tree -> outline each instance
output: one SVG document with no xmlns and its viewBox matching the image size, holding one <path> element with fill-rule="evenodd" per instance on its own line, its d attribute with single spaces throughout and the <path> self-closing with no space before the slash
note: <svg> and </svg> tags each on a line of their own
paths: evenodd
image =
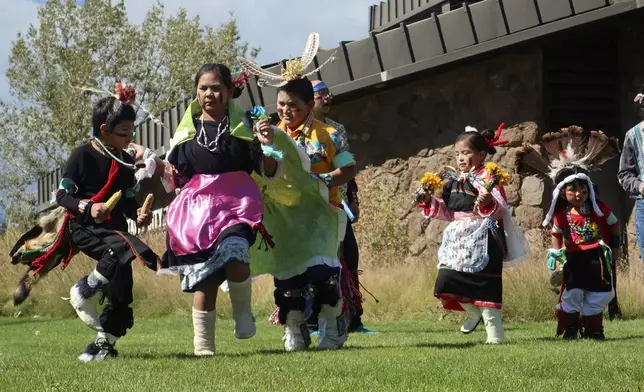
<svg viewBox="0 0 644 392">
<path fill-rule="evenodd" d="M 0 102 L 0 181 L 0 203 L 6 210 L 10 222 L 20 223 L 33 218 L 35 196 L 26 189 L 39 177 L 64 164 L 72 149 L 88 139 L 91 133 L 91 110 L 95 94 L 84 91 L 78 87 L 89 87 L 112 91 L 115 82 L 122 81 L 134 85 L 137 91 L 137 103 L 154 113 L 170 107 L 180 99 L 193 95 L 193 76 L 201 62 L 220 62 L 233 67 L 237 56 L 246 56 L 249 44 L 241 42 L 236 22 L 232 13 L 228 22 L 215 29 L 209 26 L 202 26 L 199 17 L 189 19 L 184 8 L 171 17 L 165 17 L 163 5 L 159 2 L 149 10 L 143 23 L 137 26 L 128 21 L 124 1 L 86 0 L 82 6 L 74 0 L 48 0 L 38 11 L 38 26 L 31 25 L 25 34 L 19 34 L 13 43 L 7 75 L 14 103 Z M 255 57 L 260 49 L 251 49 L 251 57 Z"/>
</svg>

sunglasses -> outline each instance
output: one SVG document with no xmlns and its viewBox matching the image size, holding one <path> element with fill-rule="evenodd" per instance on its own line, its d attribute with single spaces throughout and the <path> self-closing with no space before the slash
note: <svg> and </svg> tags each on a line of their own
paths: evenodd
<svg viewBox="0 0 644 392">
<path fill-rule="evenodd" d="M 320 100 L 325 99 L 331 99 L 333 98 L 333 94 L 331 93 L 327 90 L 328 91 L 323 91 L 314 94 L 314 99 Z"/>
</svg>

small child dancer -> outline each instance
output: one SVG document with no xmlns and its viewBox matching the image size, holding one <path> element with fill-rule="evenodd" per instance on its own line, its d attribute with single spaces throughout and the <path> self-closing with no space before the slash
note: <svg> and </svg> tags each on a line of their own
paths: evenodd
<svg viewBox="0 0 644 392">
<path fill-rule="evenodd" d="M 151 222 L 151 215 L 142 210 L 134 198 L 137 188 L 134 159 L 122 151 L 127 149 L 133 136 L 133 127 L 136 116 L 134 108 L 130 104 L 135 92 L 131 88 L 124 95 L 120 90 L 118 95 L 127 96 L 128 100 L 109 97 L 100 99 L 94 106 L 92 119 L 93 125 L 93 140 L 76 148 L 67 162 L 56 198 L 57 204 L 68 210 L 62 230 L 68 230 L 74 247 L 97 261 L 96 269 L 73 286 L 70 292 L 70 301 L 82 321 L 98 331 L 96 339 L 88 345 L 78 359 L 84 362 L 98 361 L 118 356 L 114 344 L 133 326 L 132 293 L 133 284 L 131 262 L 138 259 L 152 269 L 156 270 L 158 257 L 149 247 L 136 237 L 129 234 L 126 216 L 136 221 L 139 226 L 148 226 Z M 97 312 L 96 296 L 102 291 L 108 300 L 99 318 Z M 116 200 L 115 205 L 111 206 L 107 199 Z"/>
<path fill-rule="evenodd" d="M 557 336 L 563 334 L 563 339 L 576 339 L 581 331 L 581 337 L 599 340 L 605 340 L 603 328 L 603 312 L 615 296 L 613 280 L 614 262 L 620 256 L 620 230 L 618 220 L 607 205 L 596 198 L 597 189 L 588 175 L 589 171 L 616 155 L 618 151 L 617 139 L 608 137 L 600 131 L 593 131 L 587 138 L 582 128 L 573 126 L 557 132 L 544 135 L 543 140 L 546 149 L 553 159 L 550 163 L 530 147 L 524 148 L 523 159 L 525 163 L 550 175 L 555 185 L 552 203 L 542 226 L 552 225 L 552 248 L 548 252 L 548 265 L 551 270 L 556 270 L 555 274 L 563 274 L 561 296 L 555 312 L 558 320 Z M 525 157 L 532 158 L 529 164 Z"/>
<path fill-rule="evenodd" d="M 486 131 L 479 133 L 476 129 L 469 127 L 457 139 L 455 145 L 457 168 L 447 172 L 442 179 L 430 174 L 426 175 L 424 183 L 434 182 L 434 189 L 441 192 L 437 197 L 425 192 L 418 196 L 424 201 L 420 206 L 425 217 L 451 221 L 444 232 L 443 241 L 438 253 L 438 275 L 435 286 L 435 296 L 441 300 L 445 309 L 467 312 L 467 318 L 460 330 L 465 334 L 473 332 L 482 319 L 486 328 L 488 345 L 504 342 L 504 333 L 500 311 L 502 304 L 502 272 L 504 265 L 525 258 L 528 252 L 525 240 L 511 217 L 504 195 L 503 185 L 507 182 L 509 175 L 501 170 L 494 164 L 482 165 L 485 159 L 496 152 L 495 146 L 507 143 L 499 140 L 503 123 L 496 132 Z"/>
</svg>

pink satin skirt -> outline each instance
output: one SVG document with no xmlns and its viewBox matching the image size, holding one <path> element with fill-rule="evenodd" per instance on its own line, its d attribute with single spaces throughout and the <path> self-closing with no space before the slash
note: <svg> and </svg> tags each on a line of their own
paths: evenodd
<svg viewBox="0 0 644 392">
<path fill-rule="evenodd" d="M 247 224 L 253 228 L 262 221 L 263 207 L 260 191 L 256 183 L 248 173 L 242 171 L 213 175 L 198 174 L 192 177 L 168 208 L 166 222 L 171 251 L 178 256 L 184 256 L 194 254 L 211 248 L 216 242 L 222 231 L 232 226 L 240 224 Z"/>
</svg>

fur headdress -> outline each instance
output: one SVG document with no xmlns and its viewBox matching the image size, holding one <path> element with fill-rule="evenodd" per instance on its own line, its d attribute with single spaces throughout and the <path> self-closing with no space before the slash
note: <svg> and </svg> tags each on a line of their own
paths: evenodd
<svg viewBox="0 0 644 392">
<path fill-rule="evenodd" d="M 530 172 L 539 174 L 548 177 L 554 182 L 563 170 L 569 170 L 573 173 L 556 184 L 553 193 L 553 198 L 547 215 L 542 225 L 547 226 L 552 218 L 559 194 L 566 185 L 576 180 L 582 180 L 588 183 L 590 198 L 595 213 L 599 216 L 603 215 L 597 204 L 593 184 L 590 178 L 586 173 L 596 170 L 604 163 L 619 154 L 619 147 L 617 138 L 608 136 L 601 131 L 585 132 L 583 128 L 576 126 L 571 126 L 558 131 L 545 134 L 542 138 L 542 143 L 547 154 L 547 158 L 530 146 L 524 146 L 517 155 L 520 173 Z"/>
<path fill-rule="evenodd" d="M 334 60 L 334 55 L 332 55 L 321 65 L 317 68 L 309 72 L 305 73 L 307 68 L 311 65 L 319 49 L 319 34 L 314 32 L 309 35 L 301 58 L 289 59 L 284 63 L 280 74 L 275 74 L 264 69 L 256 63 L 242 57 L 238 58 L 240 65 L 248 72 L 259 77 L 258 84 L 260 86 L 282 87 L 290 81 L 310 76 L 318 71 L 328 63 Z"/>
</svg>

